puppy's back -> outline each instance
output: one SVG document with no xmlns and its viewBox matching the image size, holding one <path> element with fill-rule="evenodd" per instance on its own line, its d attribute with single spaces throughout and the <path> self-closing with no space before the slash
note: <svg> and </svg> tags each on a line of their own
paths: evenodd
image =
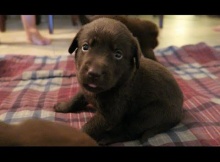
<svg viewBox="0 0 220 162">
<path fill-rule="evenodd" d="M 171 72 L 162 65 L 159 63 L 143 57 L 140 60 L 140 68 L 136 76 L 136 80 L 135 85 L 136 83 L 137 92 L 139 95 L 145 97 L 141 100 L 144 101 L 150 98 L 152 101 L 156 100 L 159 102 L 163 102 L 172 113 L 176 111 L 176 115 L 180 115 L 181 117 L 182 112 L 183 98 L 183 94 L 177 82 Z"/>
</svg>

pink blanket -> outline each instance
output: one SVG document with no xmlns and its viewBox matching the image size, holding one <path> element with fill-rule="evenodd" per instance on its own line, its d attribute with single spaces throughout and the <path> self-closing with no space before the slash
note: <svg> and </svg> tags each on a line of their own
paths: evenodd
<svg viewBox="0 0 220 162">
<path fill-rule="evenodd" d="M 184 94 L 184 118 L 179 124 L 169 131 L 159 134 L 151 138 L 146 142 L 141 144 L 138 139 L 135 140 L 112 144 L 114 146 L 216 146 L 220 145 L 220 46 L 211 47 L 204 43 L 192 45 L 187 45 L 180 47 L 171 46 L 166 48 L 155 51 L 157 59 L 170 70 L 178 82 Z M 92 117 L 93 112 L 67 113 L 58 113 L 54 112 L 53 107 L 57 102 L 70 99 L 79 89 L 75 74 L 75 68 L 72 56 L 44 57 L 21 55 L 4 55 L 0 57 L 0 120 L 10 123 L 15 123 L 30 118 L 40 118 L 53 121 L 62 122 L 79 129 Z"/>
</svg>

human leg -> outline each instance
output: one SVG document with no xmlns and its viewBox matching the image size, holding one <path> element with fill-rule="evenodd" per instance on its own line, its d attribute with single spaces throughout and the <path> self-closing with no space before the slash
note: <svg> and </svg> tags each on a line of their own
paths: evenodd
<svg viewBox="0 0 220 162">
<path fill-rule="evenodd" d="M 51 43 L 51 40 L 50 39 L 45 37 L 41 35 L 36 26 L 36 19 L 35 15 L 21 15 L 21 17 L 23 25 L 24 28 L 27 36 L 28 41 L 33 44 L 38 45 L 47 45 Z"/>
</svg>

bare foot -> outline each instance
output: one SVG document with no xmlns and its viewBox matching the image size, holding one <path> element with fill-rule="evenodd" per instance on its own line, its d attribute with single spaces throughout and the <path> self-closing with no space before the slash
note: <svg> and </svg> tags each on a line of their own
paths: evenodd
<svg viewBox="0 0 220 162">
<path fill-rule="evenodd" d="M 215 31 L 220 32 L 220 26 L 217 26 L 213 28 L 214 30 Z"/>
<path fill-rule="evenodd" d="M 48 38 L 44 37 L 37 31 L 33 32 L 29 32 L 27 35 L 27 38 L 29 42 L 35 45 L 49 45 L 51 42 L 52 41 Z"/>
</svg>

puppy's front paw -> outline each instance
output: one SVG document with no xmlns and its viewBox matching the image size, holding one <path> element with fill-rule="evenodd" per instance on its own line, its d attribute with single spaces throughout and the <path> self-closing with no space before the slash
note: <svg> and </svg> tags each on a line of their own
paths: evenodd
<svg viewBox="0 0 220 162">
<path fill-rule="evenodd" d="M 57 112 L 65 112 L 63 113 L 68 112 L 70 111 L 70 109 L 69 104 L 66 102 L 59 102 L 61 103 L 56 103 L 58 104 L 54 105 L 54 110 Z"/>
</svg>

